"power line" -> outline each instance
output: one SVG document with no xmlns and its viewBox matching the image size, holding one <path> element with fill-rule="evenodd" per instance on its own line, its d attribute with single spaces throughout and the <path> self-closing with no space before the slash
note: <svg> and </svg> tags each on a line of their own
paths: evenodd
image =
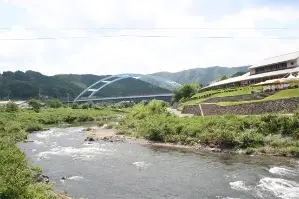
<svg viewBox="0 0 299 199">
<path fill-rule="evenodd" d="M 165 27 L 161 28 L 157 27 L 148 27 L 150 28 L 142 27 L 65 27 L 51 28 L 31 27 L 27 27 L 29 28 L 24 27 L 24 29 L 31 30 L 299 30 L 299 27 L 218 27 L 190 27 L 192 28 L 184 27 Z M 4 27 L 0 27 L 0 30 L 9 30 L 13 28 Z"/>
<path fill-rule="evenodd" d="M 184 36 L 180 36 L 160 35 L 96 35 L 98 36 L 88 37 L 45 37 L 25 38 L 0 38 L 0 41 L 25 41 L 44 40 L 59 40 L 78 39 L 90 39 L 95 37 L 112 38 L 128 37 L 137 38 L 181 38 L 200 39 L 251 39 L 270 40 L 298 40 L 299 38 L 299 37 L 245 37 L 225 36 L 188 36 L 190 37 Z"/>
</svg>

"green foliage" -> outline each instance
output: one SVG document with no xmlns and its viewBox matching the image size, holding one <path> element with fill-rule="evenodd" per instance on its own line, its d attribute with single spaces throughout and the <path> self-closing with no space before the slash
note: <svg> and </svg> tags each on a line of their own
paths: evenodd
<svg viewBox="0 0 299 199">
<path fill-rule="evenodd" d="M 30 133 L 35 131 L 39 131 L 43 130 L 43 128 L 42 124 L 41 124 L 37 122 L 29 122 L 31 123 L 27 123 L 25 126 L 25 131 Z"/>
<path fill-rule="evenodd" d="M 241 76 L 247 73 L 246 71 L 241 71 L 237 72 L 230 76 L 232 77 L 236 77 Z"/>
<path fill-rule="evenodd" d="M 40 73 L 32 71 L 23 72 L 19 71 L 13 72 L 8 72 L 3 72 L 2 76 L 0 73 L 0 99 L 4 99 L 8 97 L 8 94 L 11 99 L 20 99 L 41 98 L 45 98 L 45 96 L 52 98 L 57 98 L 63 101 L 67 99 L 69 93 L 69 99 L 73 99 L 83 90 L 92 84 L 101 79 L 108 76 L 86 75 L 64 75 L 46 76 Z M 147 94 L 165 93 L 169 91 L 137 79 L 129 78 L 114 83 L 106 87 L 98 93 L 101 97 L 118 96 L 122 96 L 126 95 L 130 96 L 140 94 L 140 93 Z"/>
<path fill-rule="evenodd" d="M 178 102 L 183 99 L 185 100 L 190 98 L 194 95 L 195 95 L 199 87 L 199 85 L 197 84 L 188 84 L 184 85 L 174 91 L 173 101 L 176 102 Z"/>
<path fill-rule="evenodd" d="M 6 104 L 5 108 L 6 112 L 17 112 L 19 109 L 18 105 L 12 102 L 10 102 Z"/>
<path fill-rule="evenodd" d="M 225 75 L 221 77 L 220 80 L 221 81 L 228 79 L 228 76 Z"/>
<path fill-rule="evenodd" d="M 222 102 L 218 103 L 219 105 L 226 106 L 240 104 L 249 103 L 258 102 L 269 101 L 283 99 L 294 98 L 299 96 L 299 88 L 289 88 L 289 89 L 278 91 L 278 92 L 263 99 L 259 100 L 242 101 L 232 102 Z"/>
<path fill-rule="evenodd" d="M 35 99 L 31 99 L 28 103 L 35 112 L 39 112 L 41 108 L 41 103 Z"/>
<path fill-rule="evenodd" d="M 229 88 L 225 89 L 221 89 L 205 91 L 201 91 L 193 96 L 191 98 L 189 101 L 184 102 L 184 104 L 197 104 L 203 102 L 208 99 L 214 98 L 225 97 L 235 96 L 244 95 L 248 95 L 252 93 L 253 92 L 260 92 L 261 88 L 262 87 L 257 87 L 245 86 L 247 87 Z M 235 102 L 227 102 L 230 103 L 237 103 Z M 240 103 L 242 103 L 242 101 L 237 102 Z M 220 102 L 223 103 L 227 103 L 225 102 Z"/>
<path fill-rule="evenodd" d="M 56 99 L 49 99 L 45 101 L 46 106 L 50 107 L 51 108 L 61 108 L 63 106 L 62 102 Z"/>
<path fill-rule="evenodd" d="M 105 123 L 102 121 L 98 121 L 97 124 L 98 127 L 102 127 Z"/>
<path fill-rule="evenodd" d="M 93 108 L 94 106 L 93 102 L 89 102 L 88 104 L 88 108 Z"/>
<path fill-rule="evenodd" d="M 80 106 L 76 103 L 73 103 L 72 105 L 72 109 L 78 109 L 79 107 Z"/>
<path fill-rule="evenodd" d="M 82 105 L 82 109 L 89 109 L 89 105 L 90 104 L 86 103 Z"/>
<path fill-rule="evenodd" d="M 19 125 L 13 125 L 9 122 L 6 122 L 7 126 L 1 124 L 6 130 L 2 128 L 0 131 L 1 140 L 0 138 L 0 198 L 15 199 L 34 198 L 53 199 L 57 198 L 50 185 L 35 182 L 34 175 L 38 170 L 34 168 L 30 168 L 27 161 L 25 154 L 18 149 L 15 145 L 16 142 L 20 141 L 18 137 L 21 137 L 14 134 L 25 135 Z M 2 114 L 0 119 L 3 119 Z"/>
<path fill-rule="evenodd" d="M 265 135 L 276 134 L 280 134 L 284 136 L 297 136 L 299 131 L 299 119 L 298 115 L 296 115 L 293 117 L 284 116 L 274 115 L 265 115 L 267 116 L 262 116 L 261 120 L 263 123 L 263 124 L 259 130 Z"/>
<path fill-rule="evenodd" d="M 265 116 L 235 116 L 231 115 L 198 117 L 177 117 L 168 113 L 163 106 L 157 104 L 157 102 L 150 102 L 148 105 L 138 104 L 132 110 L 119 124 L 118 128 L 121 134 L 127 134 L 132 136 L 141 137 L 154 141 L 193 145 L 200 144 L 225 149 L 229 148 L 236 149 L 248 149 L 248 153 L 252 153 L 252 149 L 256 149 L 266 147 L 271 148 L 275 148 L 275 152 L 284 148 L 282 147 L 291 147 L 287 154 L 297 156 L 299 141 L 295 141 L 299 136 L 299 114 L 292 116 L 264 115 Z"/>
</svg>

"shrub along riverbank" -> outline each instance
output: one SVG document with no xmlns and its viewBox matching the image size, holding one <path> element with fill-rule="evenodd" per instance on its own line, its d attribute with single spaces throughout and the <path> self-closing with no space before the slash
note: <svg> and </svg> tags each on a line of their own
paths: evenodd
<svg viewBox="0 0 299 199">
<path fill-rule="evenodd" d="M 113 110 L 109 108 L 101 110 L 90 109 L 86 110 L 78 109 L 74 110 L 72 109 L 63 108 L 59 109 L 44 109 L 37 113 L 31 110 L 3 109 L 0 110 L 0 198 L 7 199 L 51 199 L 64 198 L 64 196 L 58 195 L 53 191 L 52 186 L 44 183 L 37 183 L 36 174 L 41 173 L 40 169 L 32 167 L 28 164 L 25 154 L 19 150 L 16 144 L 17 142 L 24 141 L 29 133 L 33 131 L 40 130 L 49 125 L 56 125 L 60 123 L 73 123 L 93 121 L 97 120 L 100 121 L 104 118 L 113 117 L 120 114 L 117 110 Z"/>
<path fill-rule="evenodd" d="M 242 150 L 249 154 L 251 154 L 255 152 L 286 156 L 294 156 L 299 157 L 299 114 L 292 116 L 274 115 L 252 116 L 235 116 L 231 115 L 221 116 L 199 117 L 176 117 L 167 112 L 164 103 L 157 101 L 153 101 L 146 105 L 139 104 L 135 106 L 129 114 L 119 124 L 119 133 L 137 137 L 142 137 L 152 141 L 167 143 L 173 143 L 185 145 L 199 145 L 203 146 L 216 147 L 220 149 Z"/>
</svg>

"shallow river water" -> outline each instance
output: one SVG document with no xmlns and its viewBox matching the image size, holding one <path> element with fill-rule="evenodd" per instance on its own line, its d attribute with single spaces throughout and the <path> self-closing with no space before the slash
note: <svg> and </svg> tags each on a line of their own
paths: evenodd
<svg viewBox="0 0 299 199">
<path fill-rule="evenodd" d="M 272 157 L 260 157 L 199 152 L 195 153 L 178 150 L 174 150 L 144 146 L 139 144 L 98 142 L 92 143 L 84 142 L 84 135 L 83 128 L 75 127 L 62 129 L 57 128 L 42 132 L 34 133 L 28 137 L 35 142 L 20 145 L 21 149 L 26 153 L 33 165 L 40 166 L 45 174 L 49 176 L 51 181 L 56 183 L 55 188 L 59 191 L 65 191 L 71 196 L 75 198 L 102 199 L 163 199 L 167 198 L 172 199 L 254 199 L 258 198 L 271 199 L 279 198 L 288 199 L 299 199 L 299 160 L 295 159 Z M 60 179 L 66 176 L 66 180 Z"/>
</svg>

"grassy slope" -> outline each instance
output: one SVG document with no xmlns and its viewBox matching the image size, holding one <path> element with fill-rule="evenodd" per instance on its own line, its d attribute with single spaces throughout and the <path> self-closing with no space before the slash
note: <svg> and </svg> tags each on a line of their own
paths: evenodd
<svg viewBox="0 0 299 199">
<path fill-rule="evenodd" d="M 202 103 L 206 100 L 211 98 L 215 98 L 233 96 L 251 94 L 251 91 L 255 91 L 257 92 L 261 90 L 261 87 L 244 87 L 244 88 L 229 92 L 225 92 L 224 93 L 225 89 L 221 89 L 202 92 L 195 95 L 189 100 L 185 102 L 182 103 L 182 106 L 186 105 L 190 105 Z M 283 90 L 261 100 L 242 101 L 234 102 L 222 102 L 216 103 L 222 106 L 234 105 L 239 104 L 257 102 L 268 101 L 273 100 L 284 99 L 288 98 L 299 97 L 299 88 L 284 90 Z"/>
<path fill-rule="evenodd" d="M 234 102 L 222 102 L 218 103 L 219 105 L 224 106 L 234 105 L 247 103 L 258 102 L 268 101 L 281 99 L 285 99 L 290 98 L 299 97 L 299 88 L 295 88 L 297 89 L 293 89 L 283 90 L 278 92 L 273 95 L 272 95 L 261 100 L 244 101 Z"/>
<path fill-rule="evenodd" d="M 260 87 L 244 87 L 240 89 L 238 89 L 235 91 L 227 92 L 223 92 L 227 90 L 223 89 L 221 89 L 215 90 L 207 91 L 200 93 L 197 94 L 192 97 L 191 100 L 184 102 L 183 105 L 188 105 L 201 103 L 206 100 L 212 98 L 225 97 L 242 95 L 251 94 L 251 91 L 260 91 Z"/>
<path fill-rule="evenodd" d="M 24 110 L 13 113 L 7 113 L 0 109 L 0 198 L 15 199 L 35 198 L 42 199 L 50 199 L 65 198 L 54 193 L 51 186 L 41 183 L 36 183 L 34 176 L 37 172 L 41 172 L 34 169 L 27 163 L 26 155 L 17 148 L 16 143 L 25 140 L 28 133 L 37 130 L 42 130 L 44 125 L 56 125 L 62 122 L 74 123 L 75 122 L 83 122 L 95 120 L 101 120 L 102 118 L 120 114 L 119 112 L 111 109 L 99 110 L 89 109 L 91 110 L 75 110 L 62 108 L 60 109 L 52 109 L 42 110 L 39 114 L 29 110 Z"/>
</svg>

